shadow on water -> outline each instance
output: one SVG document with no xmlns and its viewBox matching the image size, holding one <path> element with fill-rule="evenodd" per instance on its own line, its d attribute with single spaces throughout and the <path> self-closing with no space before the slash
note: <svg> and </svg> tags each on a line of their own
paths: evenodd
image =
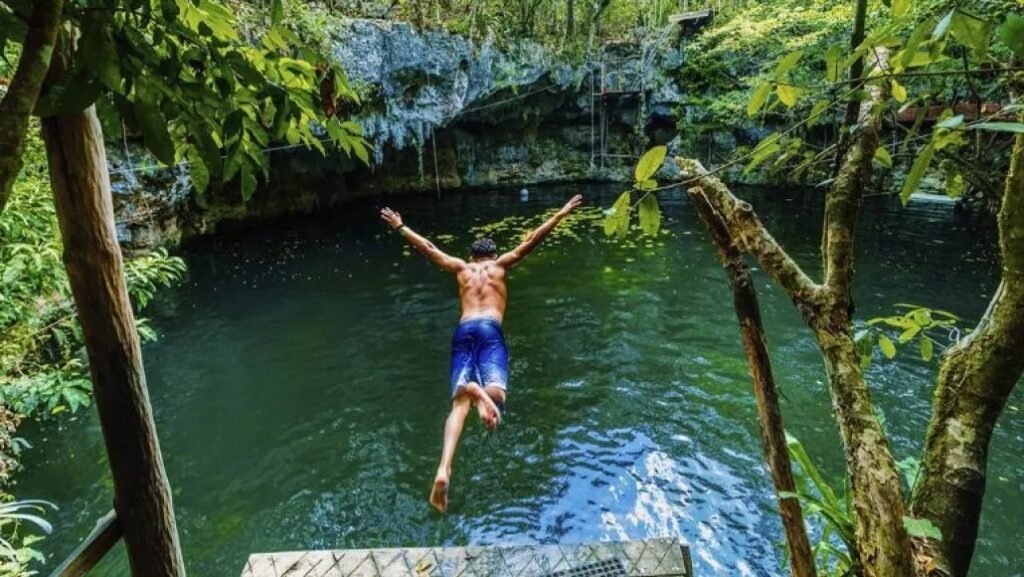
<svg viewBox="0 0 1024 577">
<path fill-rule="evenodd" d="M 145 349 L 151 394 L 174 495 L 186 558 L 192 575 L 235 575 L 249 552 L 312 548 L 558 542 L 678 535 L 691 542 L 698 575 L 779 575 L 781 534 L 768 477 L 761 467 L 756 415 L 727 285 L 690 207 L 677 191 L 662 198 L 669 234 L 651 242 L 611 243 L 593 226 L 543 247 L 512 273 L 506 331 L 512 354 L 511 394 L 504 429 L 490 435 L 471 424 L 457 458 L 449 516 L 432 513 L 425 501 L 439 451 L 441 426 L 447 407 L 448 342 L 458 316 L 454 282 L 402 246 L 376 219 L 377 201 L 356 202 L 335 213 L 245 227 L 193 242 L 183 250 L 191 269 L 186 283 L 162 295 L 152 319 L 162 338 Z M 914 205 L 904 211 L 878 198 L 866 208 L 858 239 L 856 301 L 861 319 L 889 313 L 894 302 L 909 302 L 953 310 L 970 320 L 980 316 L 997 279 L 991 235 L 961 222 L 943 205 Z M 96 419 L 89 410 L 73 421 L 36 430 L 19 494 L 58 502 L 57 533 L 45 545 L 52 557 L 69 551 L 110 503 L 110 483 Z M 842 459 L 818 352 L 788 300 L 762 276 L 757 277 L 788 426 L 834 479 L 842 475 Z M 1019 391 L 997 430 L 975 575 L 996 577 L 1024 564 L 1021 490 L 1022 424 Z M 472 227 L 512 215 L 527 216 L 558 205 L 578 186 L 536 189 L 525 203 L 514 190 L 389 199 L 411 225 L 454 252 L 465 252 Z M 876 362 L 868 374 L 899 459 L 920 450 L 935 367 L 902 353 L 894 362 Z M 821 207 L 818 193 L 746 190 L 775 234 L 809 271 L 816 271 Z M 609 207 L 616 187 L 585 186 L 588 203 Z M 126 575 L 122 550 L 104 562 L 97 575 Z"/>
</svg>

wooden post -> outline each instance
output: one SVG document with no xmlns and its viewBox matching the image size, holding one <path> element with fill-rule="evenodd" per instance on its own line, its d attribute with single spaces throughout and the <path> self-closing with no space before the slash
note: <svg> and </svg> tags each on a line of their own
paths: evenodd
<svg viewBox="0 0 1024 577">
<path fill-rule="evenodd" d="M 749 269 L 732 240 L 727 227 L 699 187 L 689 188 L 688 193 L 697 209 L 698 214 L 708 231 L 730 283 L 733 293 L 735 310 L 739 324 L 756 397 L 765 458 L 777 493 L 796 491 L 785 436 L 782 417 L 765 338 L 758 300 Z M 789 546 L 792 575 L 796 577 L 815 577 L 817 573 L 799 501 L 794 498 L 778 498 L 780 513 Z"/>
<path fill-rule="evenodd" d="M 113 478 L 117 518 L 124 535 L 132 574 L 136 577 L 184 577 L 185 571 L 179 545 L 171 496 L 154 425 L 143 367 L 139 340 L 124 278 L 122 255 L 116 239 L 110 185 L 101 127 L 93 106 L 83 111 L 43 119 L 42 126 L 57 214 L 64 246 L 64 259 L 87 350 L 96 403 Z"/>
</svg>

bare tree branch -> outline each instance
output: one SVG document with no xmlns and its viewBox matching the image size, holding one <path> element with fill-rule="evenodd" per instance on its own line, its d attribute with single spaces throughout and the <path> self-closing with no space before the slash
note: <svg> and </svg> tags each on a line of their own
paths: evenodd
<svg viewBox="0 0 1024 577">
<path fill-rule="evenodd" d="M 737 198 L 719 179 L 711 175 L 698 160 L 676 158 L 676 163 L 687 179 L 695 179 L 711 205 L 722 217 L 729 229 L 730 234 L 741 250 L 756 257 L 763 270 L 784 288 L 800 309 L 818 301 L 822 287 L 814 282 L 788 254 L 769 233 L 756 214 L 750 204 Z"/>
</svg>

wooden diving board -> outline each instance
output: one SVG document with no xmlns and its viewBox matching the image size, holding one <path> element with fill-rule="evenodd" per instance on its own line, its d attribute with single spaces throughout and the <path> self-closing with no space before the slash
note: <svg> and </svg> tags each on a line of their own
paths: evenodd
<svg viewBox="0 0 1024 577">
<path fill-rule="evenodd" d="M 574 545 L 523 545 L 519 546 L 359 549 L 257 553 L 250 555 L 242 572 L 241 577 L 692 577 L 692 566 L 688 547 L 675 538 L 654 538 L 625 542 L 598 542 Z"/>
</svg>

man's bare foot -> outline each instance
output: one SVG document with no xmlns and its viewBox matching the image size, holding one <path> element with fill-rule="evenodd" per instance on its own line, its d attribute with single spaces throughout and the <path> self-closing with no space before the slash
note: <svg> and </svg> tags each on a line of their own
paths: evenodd
<svg viewBox="0 0 1024 577">
<path fill-rule="evenodd" d="M 448 503 L 448 491 L 449 475 L 447 471 L 439 470 L 433 484 L 429 500 L 432 506 L 442 513 L 446 511 Z"/>
<path fill-rule="evenodd" d="M 481 420 L 488 429 L 495 430 L 499 425 L 501 418 L 500 411 L 495 403 L 487 393 L 482 388 L 472 383 L 467 390 L 471 396 L 479 414 Z"/>
</svg>

